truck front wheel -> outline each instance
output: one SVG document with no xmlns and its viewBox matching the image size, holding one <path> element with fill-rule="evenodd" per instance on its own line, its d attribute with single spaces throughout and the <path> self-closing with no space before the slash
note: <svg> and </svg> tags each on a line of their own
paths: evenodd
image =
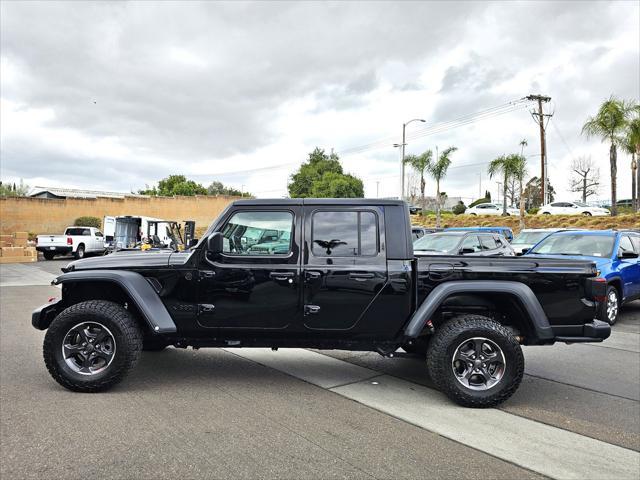
<svg viewBox="0 0 640 480">
<path fill-rule="evenodd" d="M 52 377 L 61 385 L 69 390 L 83 392 L 96 392 L 105 390 L 120 382 L 134 366 L 141 354 L 143 338 L 139 326 L 128 310 L 113 301 L 94 300 L 75 304 L 66 309 L 55 318 L 48 329 L 44 339 L 43 354 L 46 366 Z"/>
<path fill-rule="evenodd" d="M 427 365 L 430 376 L 437 387 L 451 399 L 462 406 L 471 407 L 493 407 L 507 400 L 517 389 L 522 379 L 524 371 L 524 357 L 519 343 L 509 330 L 500 324 L 486 317 L 474 315 L 463 315 L 452 319 L 439 327 L 431 340 L 427 354 Z"/>
</svg>

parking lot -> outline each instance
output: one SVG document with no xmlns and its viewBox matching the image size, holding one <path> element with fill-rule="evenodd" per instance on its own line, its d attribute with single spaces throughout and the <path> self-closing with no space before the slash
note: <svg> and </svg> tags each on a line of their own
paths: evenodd
<svg viewBox="0 0 640 480">
<path fill-rule="evenodd" d="M 477 410 L 459 408 L 431 387 L 423 360 L 416 357 L 389 359 L 374 353 L 329 351 L 223 349 L 183 350 L 171 348 L 159 353 L 145 352 L 137 368 L 119 386 L 103 394 L 79 394 L 66 391 L 51 379 L 42 361 L 42 333 L 30 327 L 30 311 L 61 291 L 48 284 L 69 260 L 0 266 L 0 326 L 1 478 L 295 478 L 639 478 L 640 469 L 640 301 L 625 308 L 609 339 L 605 343 L 525 348 L 526 375 L 518 392 L 499 409 Z"/>
</svg>

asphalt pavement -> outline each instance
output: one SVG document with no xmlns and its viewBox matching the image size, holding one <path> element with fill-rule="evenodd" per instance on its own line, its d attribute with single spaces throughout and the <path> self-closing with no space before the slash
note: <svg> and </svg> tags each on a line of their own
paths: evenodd
<svg viewBox="0 0 640 480">
<path fill-rule="evenodd" d="M 0 478 L 424 478 L 640 478 L 640 301 L 626 306 L 611 338 L 602 344 L 525 347 L 526 374 L 519 391 L 499 409 L 475 410 L 456 407 L 430 385 L 423 359 L 416 357 L 388 359 L 373 353 L 331 351 L 244 349 L 167 350 L 157 353 L 145 352 L 133 373 L 118 387 L 102 394 L 79 394 L 66 391 L 51 379 L 42 361 L 42 333 L 30 326 L 30 311 L 61 291 L 48 284 L 68 260 L 0 266 Z"/>
</svg>

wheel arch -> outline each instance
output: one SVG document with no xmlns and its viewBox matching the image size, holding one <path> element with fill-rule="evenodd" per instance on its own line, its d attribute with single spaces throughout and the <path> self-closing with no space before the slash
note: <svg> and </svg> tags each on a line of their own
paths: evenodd
<svg viewBox="0 0 640 480">
<path fill-rule="evenodd" d="M 486 311 L 496 311 L 506 315 L 506 320 L 495 319 L 504 325 L 517 328 L 528 339 L 528 343 L 544 343 L 552 341 L 555 336 L 544 311 L 535 295 L 528 286 L 520 282 L 506 281 L 453 281 L 443 283 L 435 287 L 416 311 L 405 328 L 404 335 L 409 338 L 416 338 L 422 333 L 428 321 L 434 319 L 442 312 L 465 313 L 470 313 L 468 306 L 478 306 Z M 467 308 L 462 308 L 456 305 L 456 300 L 462 301 Z M 473 313 L 481 314 L 477 311 Z"/>
<path fill-rule="evenodd" d="M 177 331 L 177 327 L 156 291 L 143 275 L 129 271 L 99 270 L 89 270 L 87 271 L 66 273 L 56 278 L 53 283 L 62 285 L 63 293 L 62 304 L 63 308 L 82 301 L 94 299 L 113 300 L 128 304 L 129 309 L 133 310 L 137 318 L 144 320 L 142 327 L 154 334 L 173 333 Z M 41 329 L 46 329 L 50 322 L 40 325 Z"/>
</svg>

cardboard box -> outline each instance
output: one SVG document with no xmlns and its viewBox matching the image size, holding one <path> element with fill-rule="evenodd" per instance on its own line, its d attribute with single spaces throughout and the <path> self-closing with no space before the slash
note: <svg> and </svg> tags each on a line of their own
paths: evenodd
<svg viewBox="0 0 640 480">
<path fill-rule="evenodd" d="M 14 238 L 19 239 L 28 239 L 28 232 L 15 232 L 14 234 Z"/>
<path fill-rule="evenodd" d="M 24 255 L 27 256 L 37 256 L 37 252 L 35 248 L 36 247 L 28 247 L 24 248 Z"/>
<path fill-rule="evenodd" d="M 27 247 L 28 245 L 28 240 L 25 238 L 17 238 L 13 240 L 13 245 L 11 246 L 20 247 Z"/>
<path fill-rule="evenodd" d="M 0 235 L 0 241 L 11 243 L 12 243 L 14 239 L 13 235 Z"/>
<path fill-rule="evenodd" d="M 24 255 L 24 248 L 22 247 L 4 247 L 0 249 L 2 258 L 3 257 L 23 257 Z"/>
<path fill-rule="evenodd" d="M 7 241 L 0 240 L 0 248 L 5 247 L 7 247 L 12 246 L 11 242 L 7 242 Z"/>
</svg>

